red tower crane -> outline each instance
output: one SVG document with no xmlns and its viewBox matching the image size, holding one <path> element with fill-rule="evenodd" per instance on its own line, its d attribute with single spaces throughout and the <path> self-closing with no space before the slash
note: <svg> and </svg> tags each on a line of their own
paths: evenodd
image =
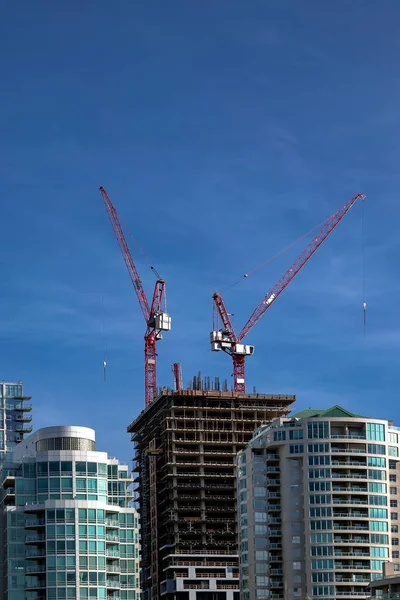
<svg viewBox="0 0 400 600">
<path fill-rule="evenodd" d="M 146 330 L 144 338 L 145 342 L 145 402 L 146 406 L 152 402 L 157 393 L 156 366 L 157 357 L 156 348 L 156 342 L 162 338 L 161 331 L 169 331 L 171 328 L 171 318 L 166 311 L 165 300 L 165 284 L 164 280 L 158 277 L 154 289 L 151 305 L 149 303 L 143 285 L 129 249 L 128 245 L 119 220 L 118 214 L 104 188 L 100 186 L 100 192 L 103 198 L 108 216 L 110 220 L 127 269 L 137 296 L 146 324 Z"/>
<path fill-rule="evenodd" d="M 214 327 L 210 335 L 211 347 L 212 351 L 223 351 L 231 356 L 233 360 L 234 391 L 240 393 L 245 393 L 245 357 L 254 353 L 254 346 L 242 344 L 243 340 L 248 333 L 256 324 L 317 250 L 358 200 L 365 200 L 365 195 L 357 194 L 340 208 L 324 222 L 319 232 L 307 246 L 285 273 L 266 295 L 255 309 L 238 336 L 235 332 L 230 317 L 221 295 L 216 291 L 213 296 L 214 304 Z M 219 330 L 219 318 L 223 324 Z"/>
</svg>

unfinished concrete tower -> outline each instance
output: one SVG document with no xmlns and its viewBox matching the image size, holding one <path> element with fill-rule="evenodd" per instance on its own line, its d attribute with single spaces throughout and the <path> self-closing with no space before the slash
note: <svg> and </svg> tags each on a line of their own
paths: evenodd
<svg viewBox="0 0 400 600">
<path fill-rule="evenodd" d="M 142 571 L 142 600 L 239 600 L 239 578 L 236 501 L 236 455 L 250 440 L 256 427 L 269 422 L 276 417 L 287 415 L 296 396 L 255 394 L 243 395 L 232 392 L 195 389 L 163 392 L 127 427 L 134 443 L 141 519 Z"/>
</svg>

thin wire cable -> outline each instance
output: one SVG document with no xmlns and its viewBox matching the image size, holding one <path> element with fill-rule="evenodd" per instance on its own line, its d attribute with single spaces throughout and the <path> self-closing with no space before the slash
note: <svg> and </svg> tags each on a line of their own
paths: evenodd
<svg viewBox="0 0 400 600">
<path fill-rule="evenodd" d="M 321 228 L 325 221 L 320 223 L 290 244 L 275 254 L 265 261 L 246 273 L 231 284 L 222 291 L 225 292 L 238 284 L 239 282 L 248 277 L 265 266 L 271 262 L 301 241 L 307 237 L 316 230 Z"/>
<path fill-rule="evenodd" d="M 107 378 L 107 342 L 105 334 L 105 321 L 104 300 L 104 296 L 103 292 L 101 296 L 102 298 L 102 332 L 103 344 L 104 348 L 103 349 L 104 353 L 103 364 L 103 374 L 104 382 L 106 382 Z"/>
<path fill-rule="evenodd" d="M 157 279 L 161 279 L 160 275 L 159 274 L 153 265 L 152 265 L 150 260 L 141 247 L 134 236 L 132 234 L 129 229 L 124 228 L 128 233 L 128 234 L 131 238 L 142 256 L 144 260 L 157 278 Z"/>
<path fill-rule="evenodd" d="M 366 286 L 365 263 L 365 235 L 364 212 L 364 201 L 362 202 L 361 219 L 361 235 L 362 257 L 362 287 L 363 305 L 362 303 L 363 309 L 363 323 L 364 337 L 366 334 L 366 312 L 367 308 L 366 291 Z"/>
</svg>

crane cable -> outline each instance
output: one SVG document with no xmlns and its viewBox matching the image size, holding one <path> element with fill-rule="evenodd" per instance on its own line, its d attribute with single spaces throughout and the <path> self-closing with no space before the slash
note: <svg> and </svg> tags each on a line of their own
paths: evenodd
<svg viewBox="0 0 400 600">
<path fill-rule="evenodd" d="M 152 265 L 150 260 L 141 247 L 134 236 L 132 234 L 129 229 L 125 228 L 125 230 L 131 238 L 145 261 L 149 267 L 153 272 L 157 278 L 157 279 L 161 279 L 161 277 L 153 265 Z"/>
<path fill-rule="evenodd" d="M 316 230 L 321 228 L 326 221 L 324 220 L 290 244 L 279 251 L 268 259 L 240 277 L 222 291 L 224 292 L 230 289 L 238 284 L 239 282 L 253 274 L 271 262 L 301 241 L 307 237 Z"/>
<path fill-rule="evenodd" d="M 362 202 L 361 221 L 361 242 L 362 250 L 361 248 L 362 256 L 362 290 L 363 304 L 362 302 L 363 310 L 363 321 L 364 337 L 366 334 L 366 312 L 367 308 L 366 295 L 366 287 L 365 264 L 365 237 L 364 214 L 364 202 Z"/>
<path fill-rule="evenodd" d="M 101 294 L 102 317 L 102 335 L 104 347 L 103 369 L 103 375 L 104 383 L 106 383 L 107 377 L 107 340 L 105 334 L 105 321 L 104 300 L 104 293 Z"/>
</svg>

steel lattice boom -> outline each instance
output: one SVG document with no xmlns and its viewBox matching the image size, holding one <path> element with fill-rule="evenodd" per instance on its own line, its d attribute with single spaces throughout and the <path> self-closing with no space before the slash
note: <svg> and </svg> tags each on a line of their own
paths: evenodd
<svg viewBox="0 0 400 600">
<path fill-rule="evenodd" d="M 151 403 L 157 393 L 156 362 L 157 358 L 156 347 L 157 340 L 162 339 L 161 331 L 169 331 L 171 328 L 171 319 L 166 311 L 165 302 L 165 282 L 161 278 L 157 279 L 155 286 L 151 305 L 150 306 L 141 280 L 127 243 L 124 233 L 119 220 L 118 214 L 104 188 L 100 186 L 100 191 L 119 246 L 126 266 L 134 288 L 147 326 L 145 336 L 145 402 L 146 406 Z"/>
<path fill-rule="evenodd" d="M 214 323 L 214 329 L 211 335 L 212 351 L 224 351 L 232 356 L 234 371 L 234 390 L 240 393 L 245 393 L 245 357 L 254 353 L 254 347 L 242 344 L 243 340 L 250 330 L 254 327 L 283 291 L 295 277 L 350 210 L 357 200 L 365 200 L 365 195 L 357 194 L 347 202 L 325 221 L 317 235 L 312 240 L 279 280 L 264 297 L 252 314 L 238 336 L 236 336 L 225 305 L 221 296 L 217 291 L 213 296 L 216 314 L 221 320 L 223 328 L 218 330 Z"/>
</svg>

